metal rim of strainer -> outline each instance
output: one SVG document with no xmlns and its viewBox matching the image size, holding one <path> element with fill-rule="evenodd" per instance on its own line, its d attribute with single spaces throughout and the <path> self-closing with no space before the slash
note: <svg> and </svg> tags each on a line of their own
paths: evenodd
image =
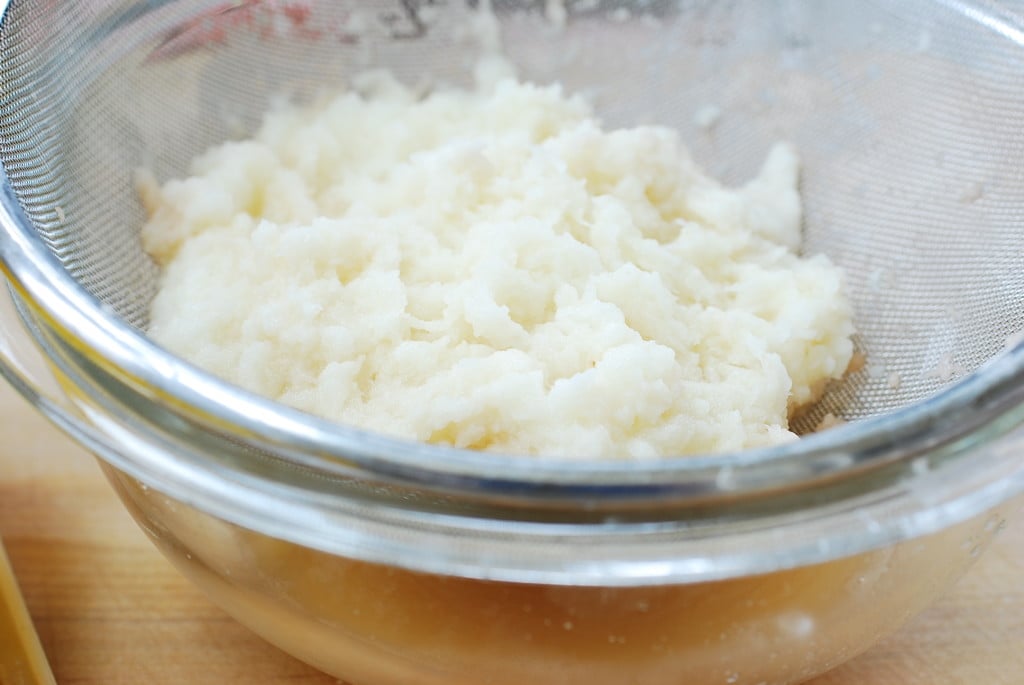
<svg viewBox="0 0 1024 685">
<path fill-rule="evenodd" d="M 573 459 L 528 458 L 415 443 L 342 426 L 268 400 L 215 377 L 168 353 L 118 317 L 75 281 L 37 235 L 3 171 L 0 198 L 0 264 L 15 290 L 42 312 L 48 323 L 118 378 L 142 393 L 159 396 L 179 416 L 210 431 L 236 433 L 241 440 L 275 451 L 307 467 L 350 474 L 355 471 L 368 477 L 453 492 L 511 493 L 526 500 L 589 497 L 609 501 L 657 498 L 705 499 L 720 496 L 736 497 L 805 488 L 889 464 L 911 461 L 971 434 L 1024 404 L 1024 341 L 1020 341 L 957 383 L 930 398 L 891 413 L 819 433 L 782 446 L 713 455 L 659 458 L 640 462 Z"/>
</svg>

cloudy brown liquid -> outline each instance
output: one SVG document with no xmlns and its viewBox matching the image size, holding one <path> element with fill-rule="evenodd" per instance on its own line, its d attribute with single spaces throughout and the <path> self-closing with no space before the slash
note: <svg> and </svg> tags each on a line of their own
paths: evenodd
<svg viewBox="0 0 1024 685">
<path fill-rule="evenodd" d="M 236 618 L 283 649 L 354 685 L 627 685 L 777 685 L 800 682 L 859 653 L 929 603 L 959 575 L 989 536 L 990 524 L 976 520 L 926 538 L 824 564 L 756 576 L 696 584 L 629 588 L 572 587 L 471 580 L 413 572 L 336 557 L 247 531 L 212 519 L 116 476 L 116 486 L 170 560 Z"/>
</svg>

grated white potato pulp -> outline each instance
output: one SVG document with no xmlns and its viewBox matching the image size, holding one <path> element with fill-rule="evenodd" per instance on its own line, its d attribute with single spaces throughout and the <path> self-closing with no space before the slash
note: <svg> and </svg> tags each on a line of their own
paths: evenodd
<svg viewBox="0 0 1024 685">
<path fill-rule="evenodd" d="M 348 424 L 411 439 L 513 453 L 575 457 L 640 458 L 727 450 L 785 442 L 790 411 L 813 400 L 825 382 L 842 376 L 851 358 L 853 326 L 840 271 L 825 256 L 797 257 L 801 218 L 796 153 L 786 144 L 773 147 L 758 177 L 742 188 L 728 189 L 701 173 L 673 130 L 652 126 L 605 132 L 583 99 L 505 77 L 469 90 L 440 90 L 422 98 L 383 73 L 361 77 L 353 90 L 307 108 L 281 108 L 269 114 L 254 140 L 226 143 L 195 160 L 192 177 L 158 185 L 151 179 L 139 183 L 150 218 L 143 232 L 144 245 L 164 269 L 149 332 L 159 343 L 228 380 L 298 408 Z"/>
</svg>

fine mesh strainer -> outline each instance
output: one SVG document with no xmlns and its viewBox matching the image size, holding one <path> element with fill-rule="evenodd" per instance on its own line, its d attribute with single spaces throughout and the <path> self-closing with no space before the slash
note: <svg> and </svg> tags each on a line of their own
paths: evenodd
<svg viewBox="0 0 1024 685">
<path fill-rule="evenodd" d="M 805 251 L 825 253 L 846 269 L 865 363 L 796 422 L 796 430 L 808 433 L 829 413 L 858 423 L 775 450 L 683 460 L 655 460 L 646 466 L 530 461 L 411 444 L 341 428 L 249 395 L 202 373 L 147 342 L 143 333 L 158 274 L 136 237 L 144 217 L 132 182 L 136 168 L 148 168 L 161 180 L 186 174 L 189 160 L 213 144 L 250 134 L 274 99 L 308 100 L 371 66 L 386 66 L 407 82 L 468 84 L 484 38 L 475 23 L 486 8 L 451 0 L 309 2 L 274 0 L 229 3 L 176 0 L 129 2 L 25 0 L 5 2 L 0 37 L 0 159 L 5 173 L 3 267 L 31 312 L 25 318 L 52 359 L 86 377 L 103 375 L 102 400 L 159 424 L 174 440 L 205 431 L 225 439 L 217 457 L 264 475 L 278 469 L 326 469 L 341 479 L 368 472 L 377 480 L 423 482 L 445 492 L 471 485 L 508 498 L 563 495 L 643 497 L 763 493 L 869 466 L 895 463 L 964 436 L 1015 407 L 1024 349 L 1002 351 L 1024 325 L 1024 255 L 1020 217 L 1024 194 L 1024 20 L 1014 8 L 987 2 L 862 2 L 599 0 L 495 3 L 503 49 L 526 80 L 562 82 L 568 91 L 586 93 L 608 126 L 655 123 L 678 128 L 711 174 L 736 184 L 752 175 L 773 141 L 793 141 L 804 161 Z M 139 477 L 149 473 L 133 459 L 118 464 Z M 710 127 L 700 114 L 710 107 L 722 114 Z"/>
<path fill-rule="evenodd" d="M 608 125 L 655 123 L 678 127 L 712 173 L 735 183 L 750 175 L 773 140 L 794 140 L 805 163 L 806 251 L 826 253 L 847 270 L 865 364 L 795 424 L 798 431 L 809 431 L 827 412 L 850 420 L 882 414 L 926 398 L 998 354 L 1012 335 L 1024 327 L 1024 254 L 1019 212 L 1024 184 L 1024 56 L 1017 14 L 989 2 L 642 2 L 632 5 L 604 0 L 569 2 L 566 26 L 550 21 L 559 4 L 499 3 L 505 49 L 525 77 L 589 94 Z M 143 217 L 132 183 L 133 170 L 147 166 L 161 179 L 185 174 L 189 160 L 212 144 L 251 132 L 274 97 L 306 99 L 371 65 L 385 65 L 410 82 L 466 82 L 479 48 L 467 26 L 468 8 L 455 1 L 403 0 L 399 2 L 124 2 L 26 0 L 8 3 L 0 36 L 0 155 L 11 189 L 30 220 L 33 236 L 44 242 L 74 280 L 133 326 L 144 330 L 157 275 L 135 237 Z M 712 128 L 695 126 L 695 113 L 709 105 L 723 113 Z"/>
</svg>

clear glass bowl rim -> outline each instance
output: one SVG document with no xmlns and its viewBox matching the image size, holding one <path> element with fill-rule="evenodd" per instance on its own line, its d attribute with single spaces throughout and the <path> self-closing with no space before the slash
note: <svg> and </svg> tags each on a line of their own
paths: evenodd
<svg viewBox="0 0 1024 685">
<path fill-rule="evenodd" d="M 45 245 L 20 207 L 4 172 L 0 197 L 0 260 L 13 287 L 28 299 L 68 338 L 137 390 L 165 398 L 184 418 L 216 431 L 227 428 L 238 437 L 290 456 L 306 466 L 332 472 L 338 464 L 349 474 L 353 468 L 370 476 L 427 486 L 442 484 L 446 490 L 519 490 L 549 499 L 559 493 L 647 497 L 670 492 L 703 498 L 716 494 L 762 493 L 807 486 L 899 461 L 909 461 L 934 448 L 992 422 L 1024 400 L 1024 340 L 1018 342 L 964 378 L 926 400 L 885 415 L 865 419 L 780 446 L 709 455 L 632 460 L 529 458 L 416 443 L 339 425 L 280 404 L 230 384 L 172 355 L 114 314 L 72 278 Z"/>
</svg>

